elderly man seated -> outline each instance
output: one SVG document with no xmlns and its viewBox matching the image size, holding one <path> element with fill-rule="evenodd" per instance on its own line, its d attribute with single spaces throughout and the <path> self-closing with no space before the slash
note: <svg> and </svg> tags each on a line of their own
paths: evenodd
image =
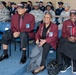
<svg viewBox="0 0 76 75">
<path fill-rule="evenodd" d="M 59 46 L 57 52 L 57 64 L 58 62 L 59 66 L 63 66 L 61 72 L 66 72 L 68 68 L 69 70 L 70 66 L 70 58 L 74 60 L 73 63 L 73 73 L 76 74 L 76 10 L 71 10 L 70 13 L 70 19 L 63 22 L 62 36 L 61 40 L 60 38 Z M 64 59 L 64 64 L 63 62 Z"/>
</svg>

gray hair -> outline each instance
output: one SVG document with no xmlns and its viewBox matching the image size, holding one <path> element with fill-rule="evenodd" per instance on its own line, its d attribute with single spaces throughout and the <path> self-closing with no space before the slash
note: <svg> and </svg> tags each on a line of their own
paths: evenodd
<svg viewBox="0 0 76 75">
<path fill-rule="evenodd" d="M 52 14 L 49 12 L 45 12 L 44 16 L 45 15 L 47 14 L 50 15 L 51 19 L 52 18 Z"/>
</svg>

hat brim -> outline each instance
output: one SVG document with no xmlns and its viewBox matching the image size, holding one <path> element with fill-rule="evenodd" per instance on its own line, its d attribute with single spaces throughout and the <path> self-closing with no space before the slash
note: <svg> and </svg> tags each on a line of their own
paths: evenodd
<svg viewBox="0 0 76 75">
<path fill-rule="evenodd" d="M 65 3 L 62 3 L 58 2 L 59 5 L 63 5 Z"/>
<path fill-rule="evenodd" d="M 38 6 L 39 8 L 39 5 L 35 5 L 33 6 Z"/>
<path fill-rule="evenodd" d="M 44 2 L 40 2 L 38 3 L 42 3 Z"/>
<path fill-rule="evenodd" d="M 22 6 L 17 6 L 17 8 L 21 8 L 24 9 L 26 7 Z"/>
<path fill-rule="evenodd" d="M 15 4 L 10 4 L 13 5 L 17 5 Z"/>
<path fill-rule="evenodd" d="M 48 7 L 48 6 L 51 7 L 53 6 L 50 5 L 45 6 Z"/>
<path fill-rule="evenodd" d="M 70 13 L 71 16 L 73 14 L 76 15 L 76 13 Z"/>
</svg>

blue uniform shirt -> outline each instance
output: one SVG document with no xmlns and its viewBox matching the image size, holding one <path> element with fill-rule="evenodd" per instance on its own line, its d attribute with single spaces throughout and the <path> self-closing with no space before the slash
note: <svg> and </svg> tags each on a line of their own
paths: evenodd
<svg viewBox="0 0 76 75">
<path fill-rule="evenodd" d="M 55 13 L 57 14 L 55 15 L 60 15 L 63 10 L 64 12 L 64 8 L 60 8 L 62 9 L 59 8 L 57 9 L 56 9 Z"/>
</svg>

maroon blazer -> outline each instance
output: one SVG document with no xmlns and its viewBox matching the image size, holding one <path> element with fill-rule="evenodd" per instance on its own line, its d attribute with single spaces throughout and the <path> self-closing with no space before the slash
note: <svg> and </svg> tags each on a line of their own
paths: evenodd
<svg viewBox="0 0 76 75">
<path fill-rule="evenodd" d="M 47 32 L 46 37 L 46 43 L 49 43 L 55 50 L 56 48 L 57 43 L 58 41 L 58 26 L 53 23 L 52 24 L 51 22 L 50 27 Z M 42 38 L 42 34 L 44 26 L 44 22 L 43 24 L 41 24 L 37 33 L 36 34 L 35 39 L 38 40 L 36 39 L 40 40 Z"/>
<path fill-rule="evenodd" d="M 75 27 L 76 28 L 75 24 L 69 19 L 69 20 L 64 21 L 63 23 L 62 36 L 62 37 L 66 38 L 70 36 L 72 32 L 72 35 L 76 37 L 76 31 L 73 30 L 73 27 Z M 70 28 L 71 26 L 72 28 L 72 29 Z M 76 30 L 76 29 L 75 28 L 75 30 Z M 75 32 L 75 33 L 74 34 L 74 32 Z"/>
<path fill-rule="evenodd" d="M 28 32 L 29 33 L 29 37 L 32 38 L 34 38 L 35 37 L 34 32 L 30 32 L 33 30 L 34 30 L 35 20 L 34 16 L 32 14 L 26 13 L 25 13 L 23 17 L 23 20 L 21 30 L 19 24 L 20 24 L 19 21 L 20 23 L 20 18 L 19 14 L 16 14 L 12 16 L 11 23 L 11 28 L 12 32 Z M 29 27 L 27 26 L 29 23 Z"/>
</svg>

